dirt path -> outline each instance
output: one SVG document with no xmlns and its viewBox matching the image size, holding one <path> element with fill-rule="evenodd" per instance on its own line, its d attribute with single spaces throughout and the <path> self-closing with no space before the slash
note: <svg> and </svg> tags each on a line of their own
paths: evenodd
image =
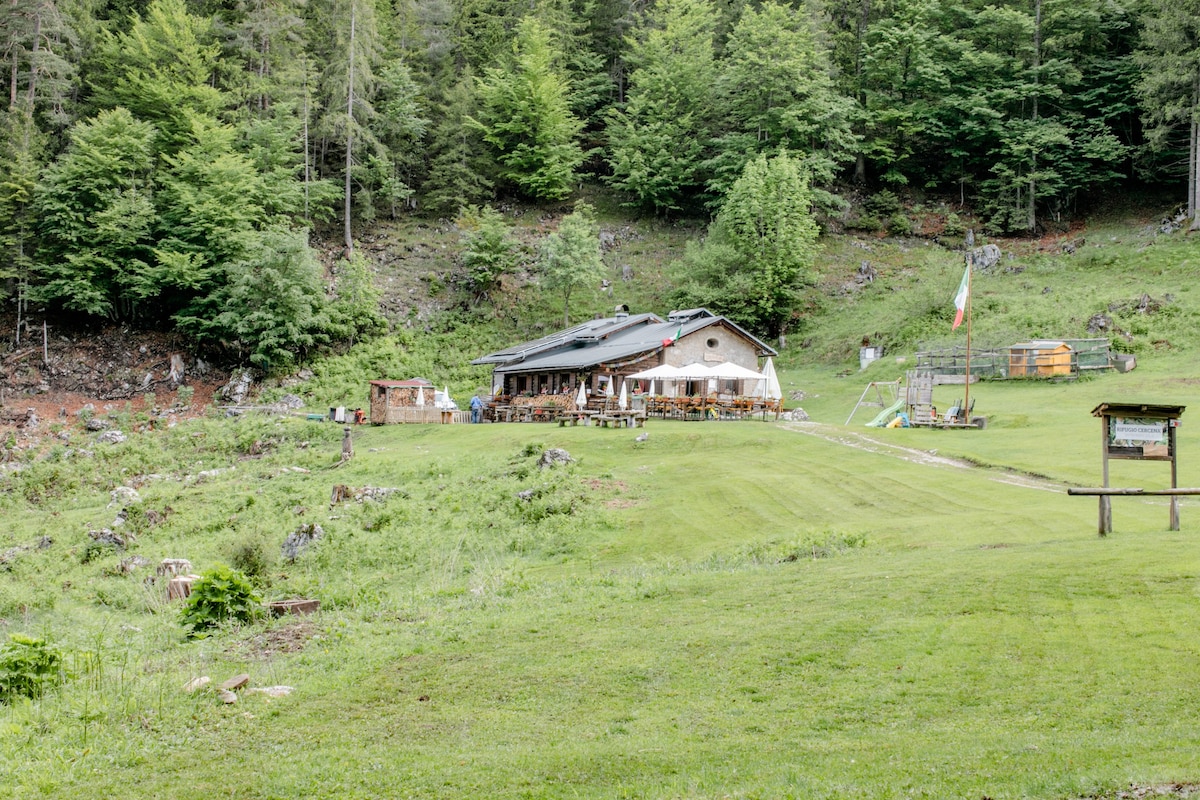
<svg viewBox="0 0 1200 800">
<path fill-rule="evenodd" d="M 949 469 L 978 470 L 985 472 L 990 480 L 1020 487 L 1065 494 L 1066 488 L 1064 484 L 1012 471 L 983 467 L 967 460 L 938 455 L 936 451 L 927 451 L 886 442 L 856 431 L 841 430 L 824 424 L 811 422 L 791 422 L 783 424 L 786 429 L 837 444 L 913 463 Z"/>
</svg>

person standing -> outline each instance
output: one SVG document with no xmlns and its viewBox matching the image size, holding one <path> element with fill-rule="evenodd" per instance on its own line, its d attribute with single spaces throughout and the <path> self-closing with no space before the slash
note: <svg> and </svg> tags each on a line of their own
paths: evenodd
<svg viewBox="0 0 1200 800">
<path fill-rule="evenodd" d="M 480 423 L 482 416 L 483 402 L 477 393 L 472 398 L 470 402 L 470 419 L 471 423 Z"/>
</svg>

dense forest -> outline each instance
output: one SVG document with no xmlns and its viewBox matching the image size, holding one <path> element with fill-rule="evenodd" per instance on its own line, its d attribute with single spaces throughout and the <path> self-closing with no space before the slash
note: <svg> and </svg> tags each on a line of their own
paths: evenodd
<svg viewBox="0 0 1200 800">
<path fill-rule="evenodd" d="M 717 289 L 743 304 L 733 312 L 758 332 L 780 335 L 809 275 L 820 215 L 835 216 L 848 186 L 876 193 L 934 192 L 955 198 L 994 233 L 1032 234 L 1065 222 L 1086 198 L 1136 183 L 1173 187 L 1196 227 L 1200 194 L 1200 0 L 831 0 L 798 4 L 722 0 L 13 0 L 0 9 L 8 104 L 0 119 L 0 294 L 14 306 L 175 328 L 199 344 L 238 343 L 265 369 L 284 367 L 321 343 L 355 337 L 381 327 L 368 270 L 354 246 L 355 232 L 380 219 L 422 213 L 465 221 L 464 268 L 479 299 L 513 262 L 498 202 L 570 202 L 585 182 L 604 185 L 636 214 L 712 218 L 709 235 L 683 257 L 693 278 L 680 291 L 699 304 Z M 595 211 L 581 202 L 538 255 L 545 281 L 564 292 L 598 275 Z M 345 231 L 342 259 L 321 266 L 308 240 L 314 224 Z"/>
</svg>

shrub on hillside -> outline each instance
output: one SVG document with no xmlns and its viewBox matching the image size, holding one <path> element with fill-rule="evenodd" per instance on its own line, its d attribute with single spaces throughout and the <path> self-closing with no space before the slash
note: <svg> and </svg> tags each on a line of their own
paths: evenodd
<svg viewBox="0 0 1200 800">
<path fill-rule="evenodd" d="M 261 584 L 271 568 L 271 557 L 264 542 L 261 538 L 248 538 L 233 545 L 230 556 L 230 560 L 233 567 L 245 574 L 248 578 L 256 580 Z"/>
<path fill-rule="evenodd" d="M 205 635 L 208 630 L 229 621 L 251 622 L 261 614 L 262 600 L 244 574 L 225 565 L 218 565 L 204 573 L 192 585 L 191 592 L 181 611 L 181 621 L 188 630 L 189 636 L 198 637 Z"/>
</svg>

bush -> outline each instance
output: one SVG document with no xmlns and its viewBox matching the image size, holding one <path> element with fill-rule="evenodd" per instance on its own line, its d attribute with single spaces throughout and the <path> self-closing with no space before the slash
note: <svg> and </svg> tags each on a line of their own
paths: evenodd
<svg viewBox="0 0 1200 800">
<path fill-rule="evenodd" d="M 881 190 L 866 199 L 863 204 L 868 213 L 878 218 L 890 217 L 896 214 L 902 213 L 903 207 L 901 200 L 895 193 L 889 190 Z"/>
<path fill-rule="evenodd" d="M 219 565 L 205 572 L 193 583 L 190 594 L 181 610 L 181 621 L 188 630 L 189 636 L 198 637 L 205 635 L 206 631 L 228 621 L 252 622 L 261 612 L 262 600 L 244 574 L 225 565 Z"/>
<path fill-rule="evenodd" d="M 271 565 L 271 559 L 265 544 L 261 539 L 251 538 L 239 542 L 234 545 L 230 557 L 231 563 L 235 569 L 239 570 L 249 578 L 261 581 L 269 572 Z"/>
<path fill-rule="evenodd" d="M 967 230 L 965 225 L 957 213 L 952 212 L 947 215 L 943 229 L 943 235 L 948 236 L 963 236 Z"/>
<path fill-rule="evenodd" d="M 868 233 L 872 233 L 880 231 L 884 228 L 883 224 L 877 217 L 867 214 L 863 214 L 848 222 L 846 227 L 852 230 L 856 230 Z"/>
<path fill-rule="evenodd" d="M 0 649 L 0 702 L 8 702 L 17 697 L 36 698 L 62 681 L 62 657 L 59 651 L 49 646 L 44 640 L 11 633 L 8 643 Z"/>
<path fill-rule="evenodd" d="M 896 235 L 910 235 L 912 232 L 912 223 L 903 213 L 895 213 L 888 219 L 887 228 L 889 234 Z"/>
</svg>

